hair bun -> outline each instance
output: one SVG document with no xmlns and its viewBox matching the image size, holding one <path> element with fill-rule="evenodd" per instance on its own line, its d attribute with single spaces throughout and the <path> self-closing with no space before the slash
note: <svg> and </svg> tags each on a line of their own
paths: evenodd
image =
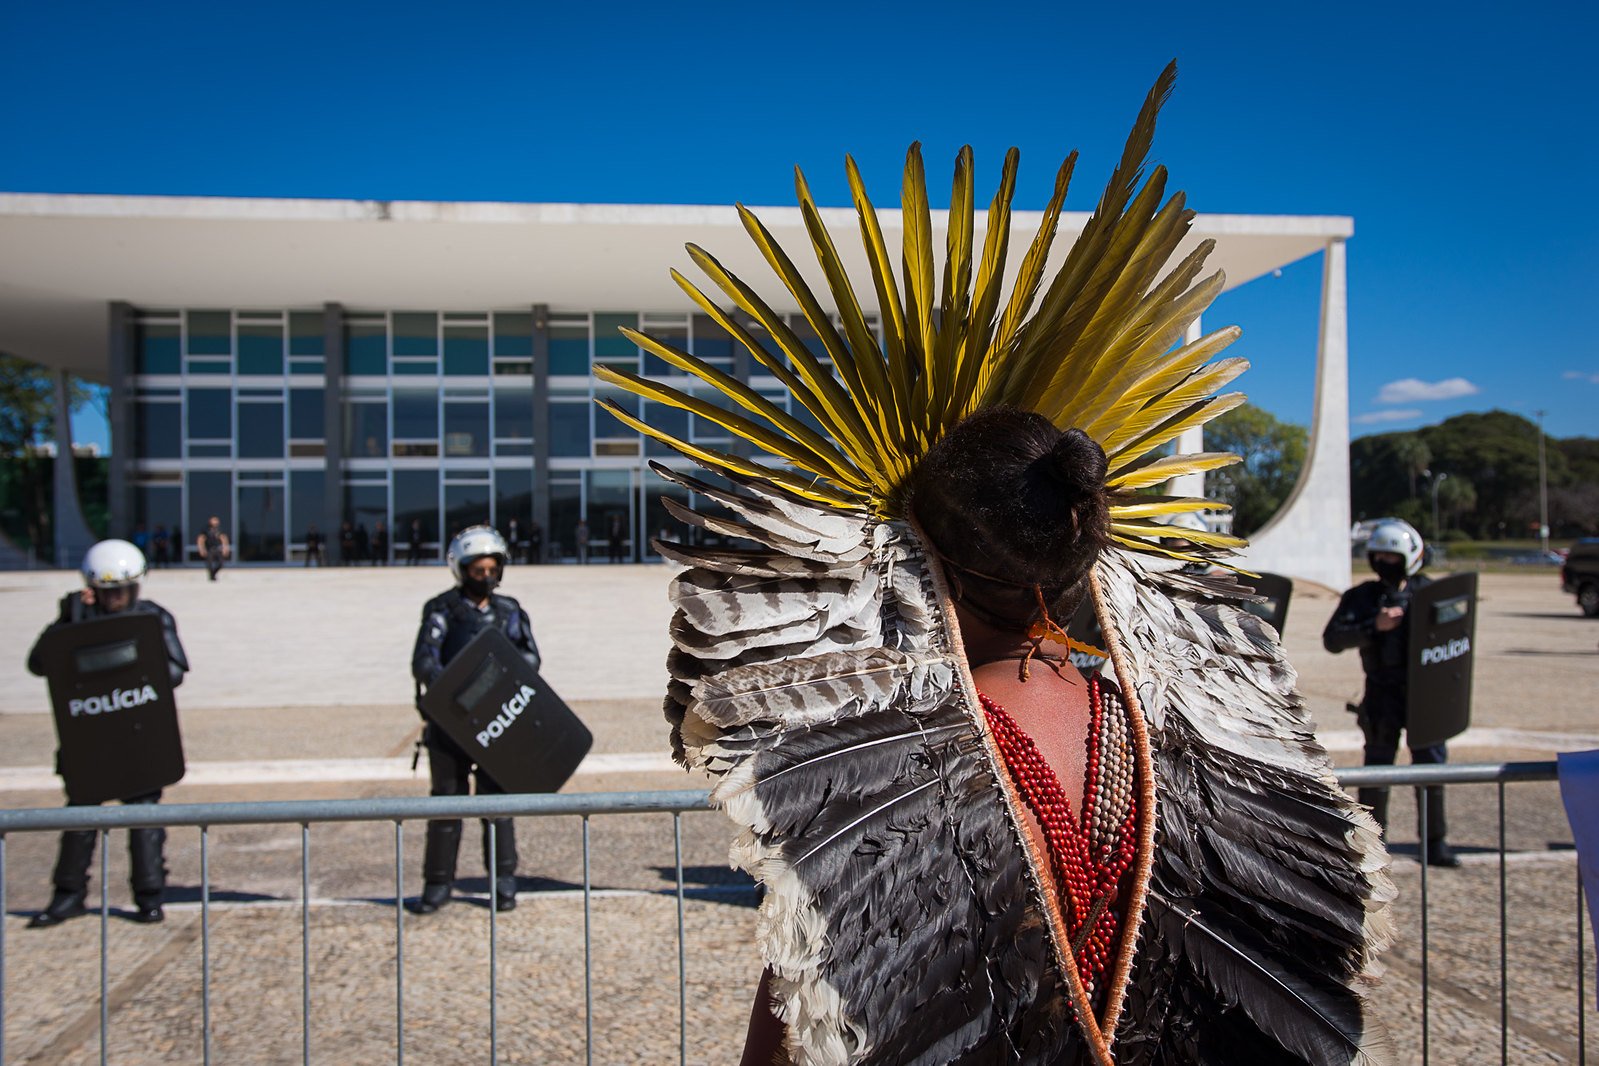
<svg viewBox="0 0 1599 1066">
<path fill-rule="evenodd" d="M 1068 492 L 1078 496 L 1091 495 L 1102 491 L 1108 467 L 1106 455 L 1100 445 L 1082 429 L 1073 427 L 1064 431 L 1052 447 L 1045 464 L 1049 478 Z"/>
</svg>

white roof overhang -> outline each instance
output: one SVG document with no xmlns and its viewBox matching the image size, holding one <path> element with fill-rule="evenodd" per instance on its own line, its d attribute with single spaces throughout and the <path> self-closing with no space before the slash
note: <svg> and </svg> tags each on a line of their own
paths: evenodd
<svg viewBox="0 0 1599 1066">
<path fill-rule="evenodd" d="M 351 309 L 502 310 L 542 303 L 561 310 L 686 310 L 692 306 L 667 275 L 670 267 L 700 280 L 682 245 L 696 242 L 783 311 L 796 309 L 728 206 L 548 204 L 29 194 L 0 194 L 0 351 L 101 381 L 107 376 L 107 303 L 121 300 L 140 307 L 310 309 L 334 300 Z M 1229 289 L 1323 249 L 1327 242 L 1352 236 L 1352 219 L 1322 216 L 1199 215 L 1182 251 L 1208 236 L 1218 242 L 1207 266 L 1225 271 Z M 753 209 L 829 303 L 797 207 Z M 875 303 L 852 209 L 826 209 L 821 213 L 869 309 Z M 1014 212 L 1008 266 L 1015 271 L 1042 217 L 1040 212 Z M 1064 213 L 1052 257 L 1057 264 L 1088 219 L 1087 213 Z M 879 216 L 897 267 L 900 221 L 897 210 Z M 942 255 L 946 214 L 934 213 L 934 248 Z M 979 214 L 976 242 L 980 252 L 984 218 Z"/>
</svg>

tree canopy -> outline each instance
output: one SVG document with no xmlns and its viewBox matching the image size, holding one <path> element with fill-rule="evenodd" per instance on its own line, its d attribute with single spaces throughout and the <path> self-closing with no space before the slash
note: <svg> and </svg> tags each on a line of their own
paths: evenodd
<svg viewBox="0 0 1599 1066">
<path fill-rule="evenodd" d="M 1241 456 L 1243 462 L 1206 474 L 1206 496 L 1233 507 L 1235 534 L 1247 537 L 1267 523 L 1287 499 L 1306 459 L 1308 436 L 1305 427 L 1280 421 L 1264 409 L 1246 403 L 1206 424 L 1204 434 L 1206 451 L 1231 451 Z"/>
<path fill-rule="evenodd" d="M 41 439 L 53 439 L 54 397 L 54 375 L 44 367 L 13 356 L 0 354 L 0 456 L 17 456 L 25 453 L 29 447 Z M 75 380 L 70 383 L 69 401 L 74 409 L 92 400 L 88 389 Z"/>
<path fill-rule="evenodd" d="M 1354 440 L 1350 447 L 1352 512 L 1357 519 L 1391 515 L 1406 518 L 1431 537 L 1454 530 L 1476 538 L 1525 537 L 1536 534 L 1539 518 L 1538 426 L 1531 420 L 1507 411 L 1465 413 L 1417 430 L 1377 434 Z M 1550 524 L 1555 536 L 1577 536 L 1599 532 L 1599 440 L 1585 437 L 1550 438 L 1544 441 Z M 1441 531 L 1432 527 L 1432 494 L 1436 486 Z"/>
</svg>

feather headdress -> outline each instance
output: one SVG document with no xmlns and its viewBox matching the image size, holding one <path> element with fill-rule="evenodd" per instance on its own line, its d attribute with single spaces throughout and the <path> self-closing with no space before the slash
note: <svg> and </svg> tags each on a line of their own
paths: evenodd
<svg viewBox="0 0 1599 1066">
<path fill-rule="evenodd" d="M 1199 281 L 1207 241 L 1162 277 L 1193 216 L 1144 163 L 1158 109 L 1175 79 L 1172 66 L 1155 83 L 1095 214 L 1053 277 L 1045 268 L 1075 157 L 1069 157 L 1007 297 L 1002 290 L 1017 153 L 1009 153 L 976 265 L 970 150 L 957 158 L 942 285 L 936 285 L 931 218 L 919 150 L 910 149 L 902 194 L 904 245 L 898 277 L 853 161 L 848 168 L 882 333 L 874 331 L 802 178 L 800 207 L 837 319 L 758 220 L 740 207 L 745 226 L 821 343 L 822 358 L 749 286 L 692 244 L 689 254 L 734 307 L 727 309 L 677 273 L 677 284 L 790 392 L 820 430 L 737 379 L 662 340 L 625 330 L 640 347 L 716 388 L 743 414 L 645 377 L 597 366 L 601 380 L 720 424 L 777 462 L 719 452 L 682 440 L 602 400 L 613 415 L 712 470 L 712 482 L 655 463 L 656 473 L 723 508 L 716 515 L 674 505 L 674 516 L 750 547 L 658 546 L 684 569 L 671 584 L 675 613 L 666 710 L 679 759 L 714 776 L 713 797 L 741 829 L 732 857 L 766 885 L 758 934 L 795 1063 L 1106 1062 L 1380 1062 L 1385 1052 L 1361 999 L 1388 933 L 1384 908 L 1393 894 L 1375 824 L 1338 789 L 1274 633 L 1238 606 L 1248 593 L 1231 581 L 1159 573 L 1138 556 L 1209 557 L 1243 542 L 1185 527 L 1178 551 L 1159 519 L 1209 506 L 1208 501 L 1138 493 L 1177 475 L 1223 466 L 1233 455 L 1163 456 L 1162 446 L 1242 399 L 1213 393 L 1243 370 L 1242 360 L 1209 361 L 1238 334 L 1230 328 L 1174 348 L 1223 285 L 1219 273 Z M 939 565 L 905 515 L 905 483 L 926 450 L 967 414 L 996 404 L 1024 407 L 1089 432 L 1108 454 L 1112 547 L 1098 559 L 1090 586 L 1139 755 L 1139 858 L 1120 957 L 1096 1003 L 1090 1001 L 1035 851 L 1022 831 L 1022 805 L 985 723 Z"/>
</svg>

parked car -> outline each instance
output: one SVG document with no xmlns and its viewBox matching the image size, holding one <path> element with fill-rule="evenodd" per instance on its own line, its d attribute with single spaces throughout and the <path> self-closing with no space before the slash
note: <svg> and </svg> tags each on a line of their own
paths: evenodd
<svg viewBox="0 0 1599 1066">
<path fill-rule="evenodd" d="M 1577 603 L 1585 616 L 1599 618 L 1599 538 L 1585 538 L 1576 542 L 1570 549 L 1562 569 L 1562 590 L 1576 596 Z"/>
</svg>

